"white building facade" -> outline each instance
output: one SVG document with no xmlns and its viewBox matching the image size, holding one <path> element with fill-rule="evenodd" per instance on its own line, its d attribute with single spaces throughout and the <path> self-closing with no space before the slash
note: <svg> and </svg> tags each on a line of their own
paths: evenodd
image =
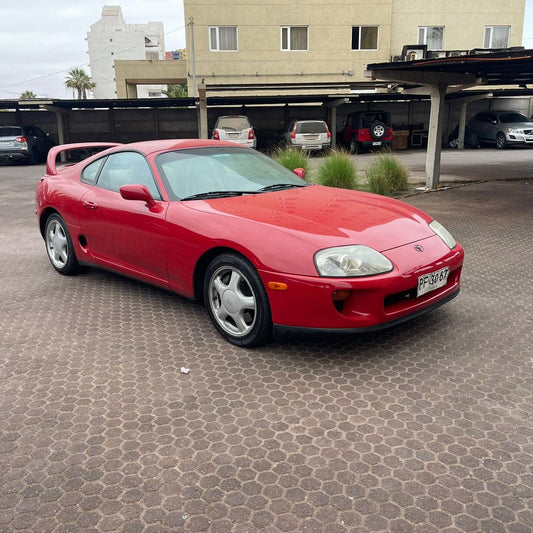
<svg viewBox="0 0 533 533">
<path fill-rule="evenodd" d="M 144 60 L 153 61 L 165 59 L 164 35 L 163 23 L 159 22 L 149 22 L 145 24 L 125 24 L 120 6 L 103 6 L 101 19 L 90 26 L 87 36 L 89 60 L 92 81 L 96 84 L 93 94 L 95 99 L 112 99 L 117 98 L 117 89 L 115 79 L 114 60 Z M 161 91 L 166 90 L 166 85 L 138 86 L 138 98 L 161 97 Z"/>
</svg>

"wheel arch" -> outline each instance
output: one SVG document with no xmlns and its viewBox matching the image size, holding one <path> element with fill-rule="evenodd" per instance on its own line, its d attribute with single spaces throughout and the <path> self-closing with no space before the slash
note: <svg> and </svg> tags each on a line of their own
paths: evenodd
<svg viewBox="0 0 533 533">
<path fill-rule="evenodd" d="M 234 248 L 226 246 L 217 246 L 219 247 L 212 248 L 206 251 L 197 261 L 194 269 L 193 278 L 194 299 L 198 301 L 203 301 L 203 282 L 205 273 L 210 262 L 216 257 L 225 253 L 230 253 L 239 256 L 248 261 L 257 269 L 257 264 L 252 257 Z"/>
<path fill-rule="evenodd" d="M 59 212 L 55 209 L 50 207 L 46 207 L 43 211 L 40 216 L 39 221 L 39 225 L 41 236 L 44 238 L 46 223 L 49 217 L 53 214 L 57 214 L 57 215 L 61 216 Z"/>
</svg>

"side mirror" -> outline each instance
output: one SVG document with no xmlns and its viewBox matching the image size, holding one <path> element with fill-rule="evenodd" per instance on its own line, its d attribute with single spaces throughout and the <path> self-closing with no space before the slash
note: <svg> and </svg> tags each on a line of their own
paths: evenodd
<svg viewBox="0 0 533 533">
<path fill-rule="evenodd" d="M 305 179 L 305 177 L 306 173 L 304 168 L 297 168 L 293 170 L 293 173 L 300 177 L 301 179 Z"/>
<path fill-rule="evenodd" d="M 150 208 L 157 204 L 148 189 L 145 185 L 135 184 L 130 185 L 124 185 L 120 187 L 120 193 L 122 197 L 126 200 L 133 200 L 142 201 L 146 202 L 146 206 Z"/>
</svg>

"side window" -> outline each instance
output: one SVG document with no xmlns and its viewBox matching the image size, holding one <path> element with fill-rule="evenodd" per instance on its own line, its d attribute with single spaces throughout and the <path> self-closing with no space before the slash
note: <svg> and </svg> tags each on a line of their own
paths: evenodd
<svg viewBox="0 0 533 533">
<path fill-rule="evenodd" d="M 484 48 L 506 48 L 509 46 L 510 26 L 485 26 L 484 44 Z"/>
<path fill-rule="evenodd" d="M 429 26 L 427 27 L 419 27 L 418 32 L 418 45 L 427 45 L 427 50 L 442 50 L 443 48 L 444 26 Z"/>
<path fill-rule="evenodd" d="M 352 26 L 351 50 L 378 50 L 378 26 Z"/>
<path fill-rule="evenodd" d="M 161 197 L 148 164 L 144 157 L 139 152 L 121 152 L 110 155 L 107 159 L 98 177 L 97 186 L 110 190 L 118 192 L 122 185 L 133 184 L 140 184 L 145 185 L 156 200 L 160 200 Z"/>
<path fill-rule="evenodd" d="M 237 26 L 213 26 L 209 28 L 210 51 L 237 51 L 238 47 L 237 42 Z"/>
<path fill-rule="evenodd" d="M 81 180 L 82 182 L 90 185 L 94 185 L 96 181 L 99 171 L 102 165 L 106 158 L 96 160 L 83 169 L 81 176 Z"/>
<path fill-rule="evenodd" d="M 283 26 L 281 29 L 281 51 L 308 51 L 308 26 Z"/>
</svg>

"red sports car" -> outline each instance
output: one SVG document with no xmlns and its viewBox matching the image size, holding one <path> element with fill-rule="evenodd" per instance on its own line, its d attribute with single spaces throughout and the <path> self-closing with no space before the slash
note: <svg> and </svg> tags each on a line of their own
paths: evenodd
<svg viewBox="0 0 533 533">
<path fill-rule="evenodd" d="M 100 267 L 162 287 L 189 298 L 203 300 L 213 324 L 226 339 L 236 345 L 250 347 L 267 343 L 275 330 L 309 330 L 366 332 L 388 327 L 435 309 L 458 295 L 464 251 L 445 228 L 425 213 L 399 201 L 371 194 L 308 184 L 302 177 L 303 171 L 291 172 L 257 151 L 227 142 L 203 140 L 158 140 L 130 144 L 96 143 L 56 146 L 49 151 L 46 173 L 36 189 L 36 212 L 51 264 L 60 274 L 73 275 L 83 264 Z M 58 153 L 74 149 L 88 152 L 102 150 L 79 163 L 57 167 Z"/>
</svg>

